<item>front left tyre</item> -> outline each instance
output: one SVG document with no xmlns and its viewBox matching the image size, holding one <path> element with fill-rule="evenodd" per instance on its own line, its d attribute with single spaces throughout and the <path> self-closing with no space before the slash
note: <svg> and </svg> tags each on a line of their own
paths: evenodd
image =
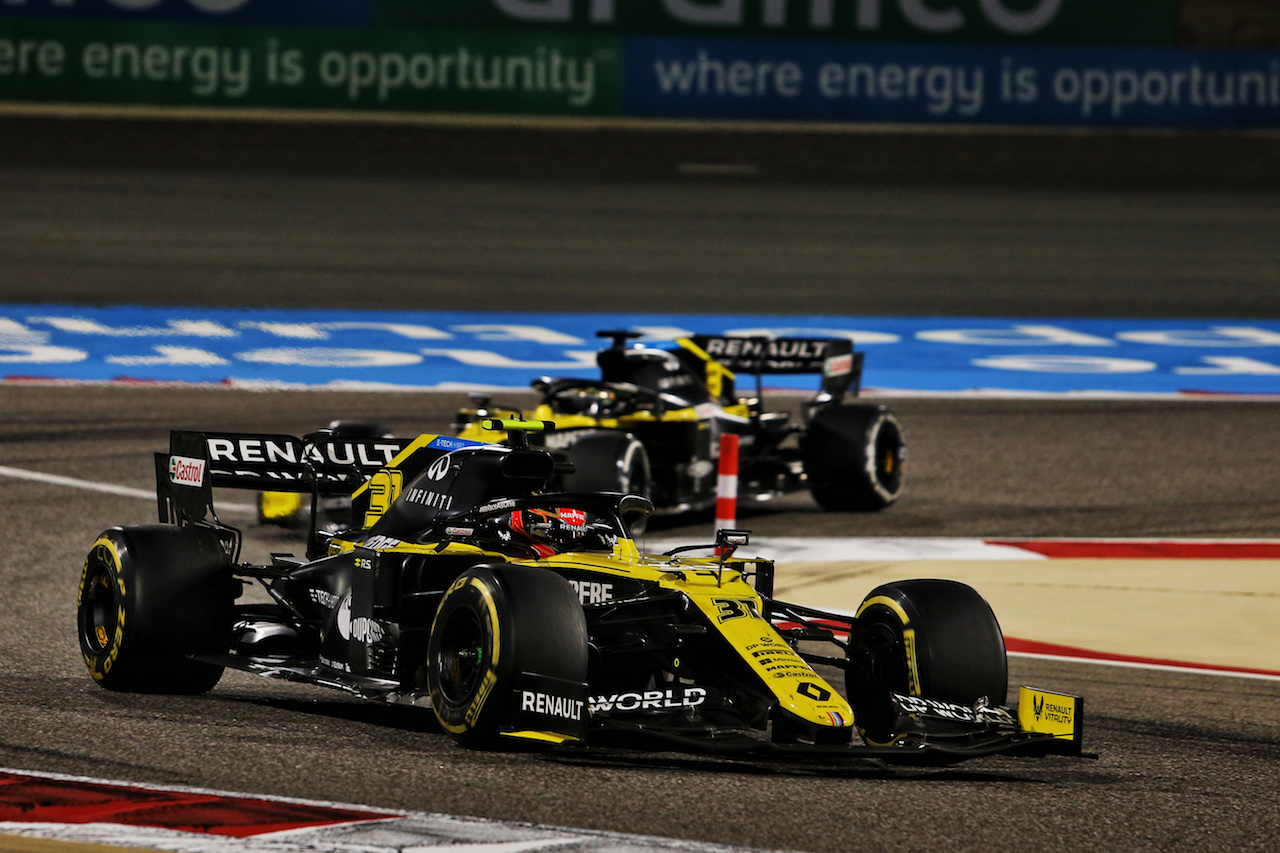
<svg viewBox="0 0 1280 853">
<path fill-rule="evenodd" d="M 211 530 L 161 525 L 115 527 L 101 534 L 86 557 L 78 590 L 77 631 L 84 661 L 92 677 L 105 689 L 128 692 L 176 694 L 205 693 L 218 683 L 224 668 L 189 657 L 198 654 L 225 654 L 230 647 L 235 589 L 230 560 L 217 536 Z"/>
<path fill-rule="evenodd" d="M 586 681 L 588 645 L 586 619 L 576 594 L 567 580 L 548 570 L 519 566 L 500 565 L 471 568 L 456 579 L 442 599 L 431 628 L 427 652 L 427 681 L 433 710 L 442 727 L 464 746 L 490 747 L 500 736 L 510 711 L 510 698 L 518 678 L 525 672 L 579 685 Z"/>
</svg>

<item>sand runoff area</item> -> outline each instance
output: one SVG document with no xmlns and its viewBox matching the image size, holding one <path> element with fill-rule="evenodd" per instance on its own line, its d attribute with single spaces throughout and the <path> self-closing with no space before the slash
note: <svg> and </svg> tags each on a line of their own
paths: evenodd
<svg viewBox="0 0 1280 853">
<path fill-rule="evenodd" d="M 977 589 L 992 605 L 1012 649 L 1030 644 L 1061 645 L 1120 659 L 1138 658 L 1224 668 L 1255 670 L 1280 675 L 1280 543 L 1128 540 L 1039 542 L 944 539 L 761 539 L 742 550 L 777 559 L 775 594 L 781 600 L 832 610 L 853 611 L 875 585 L 894 580 L 931 577 L 959 580 Z"/>
</svg>

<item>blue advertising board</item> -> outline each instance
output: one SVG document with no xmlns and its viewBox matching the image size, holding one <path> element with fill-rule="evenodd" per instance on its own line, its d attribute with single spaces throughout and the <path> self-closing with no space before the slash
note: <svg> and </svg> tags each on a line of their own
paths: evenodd
<svg viewBox="0 0 1280 853">
<path fill-rule="evenodd" d="M 995 318 L 552 314 L 427 311 L 361 311 L 0 305 L 0 380 L 138 381 L 224 383 L 248 387 L 407 388 L 461 391 L 488 388 L 524 388 L 539 375 L 596 377 L 597 330 L 625 327 L 646 333 L 646 345 L 670 345 L 674 338 L 695 333 L 788 336 L 843 336 L 866 354 L 865 388 L 894 394 L 954 394 L 1253 395 L 1280 395 L 1280 321 Z M 816 390 L 817 377 L 772 376 L 766 386 Z"/>
<path fill-rule="evenodd" d="M 991 46 L 985 45 L 632 37 L 625 40 L 624 113 L 639 117 L 752 119 L 861 122 L 1162 127 L 1280 127 L 1280 52 L 1269 50 Z"/>
</svg>

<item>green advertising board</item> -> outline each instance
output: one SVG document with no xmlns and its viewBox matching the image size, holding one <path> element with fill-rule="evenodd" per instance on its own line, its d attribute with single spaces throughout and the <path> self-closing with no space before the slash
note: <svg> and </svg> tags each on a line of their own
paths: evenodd
<svg viewBox="0 0 1280 853">
<path fill-rule="evenodd" d="M 459 112 L 607 116 L 617 115 L 621 108 L 621 47 L 616 37 L 569 32 L 500 32 L 481 30 L 365 30 L 218 27 L 158 24 L 92 24 L 29 20 L 0 22 L 0 99 L 9 101 Z"/>
<path fill-rule="evenodd" d="M 1174 41 L 1180 0 L 377 0 L 377 19 L 380 26 L 415 27 L 541 28 L 546 30 L 625 34 L 804 38 L 906 41 L 949 41 L 975 43 L 1037 43 L 1067 45 L 1171 45 Z"/>
</svg>

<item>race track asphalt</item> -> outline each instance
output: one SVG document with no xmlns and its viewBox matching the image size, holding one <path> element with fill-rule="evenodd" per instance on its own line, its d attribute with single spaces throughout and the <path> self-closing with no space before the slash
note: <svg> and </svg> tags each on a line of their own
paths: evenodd
<svg viewBox="0 0 1280 853">
<path fill-rule="evenodd" d="M 1099 192 L 1074 189 L 798 187 L 716 182 L 562 182 L 273 174 L 232 169 L 72 168 L 9 162 L 0 175 L 0 300 L 18 302 L 459 307 L 693 311 L 714 303 L 716 310 L 1050 316 L 1277 317 L 1276 198 L 1251 192 Z M 0 691 L 0 766 L 136 781 L 179 784 L 795 850 L 1273 850 L 1280 835 L 1280 682 L 1011 658 L 1011 678 L 1088 697 L 1087 745 L 1098 761 L 985 759 L 942 771 L 624 751 L 493 754 L 458 749 L 419 711 L 362 705 L 337 694 L 232 673 L 207 697 L 181 698 L 106 694 L 85 675 L 74 640 L 75 588 L 85 550 L 102 528 L 152 519 L 148 500 L 2 477 L 0 497 L 6 535 L 0 632 L 7 640 Z M 893 399 L 911 448 L 906 495 L 888 512 L 864 516 L 824 515 L 802 494 L 744 516 L 743 523 L 763 535 L 1280 537 L 1280 407 L 1255 401 L 966 401 Z M 171 427 L 305 432 L 337 416 L 377 418 L 400 430 L 445 430 L 459 395 L 258 393 L 213 388 L 51 387 L 0 384 L 0 466 L 149 490 L 151 458 Z M 251 559 L 293 546 L 288 533 L 259 530 L 246 518 Z M 662 536 L 706 537 L 711 525 L 700 518 L 667 526 Z"/>
</svg>

